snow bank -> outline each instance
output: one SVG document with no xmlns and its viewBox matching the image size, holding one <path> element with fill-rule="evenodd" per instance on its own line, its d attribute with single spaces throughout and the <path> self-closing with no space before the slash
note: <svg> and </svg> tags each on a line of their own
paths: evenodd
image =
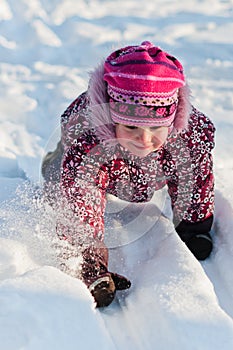
<svg viewBox="0 0 233 350">
<path fill-rule="evenodd" d="M 1 348 L 5 350 L 66 349 L 155 349 L 214 349 L 231 350 L 233 345 L 233 288 L 232 265 L 233 261 L 232 162 L 233 112 L 232 85 L 233 69 L 232 58 L 232 22 L 233 4 L 231 0 L 202 1 L 192 0 L 187 2 L 158 0 L 151 2 L 132 1 L 36 0 L 26 1 L 0 0 L 1 33 L 0 38 L 0 257 L 0 330 Z M 50 210 L 41 204 L 41 177 L 40 168 L 43 155 L 54 148 L 59 138 L 59 116 L 72 100 L 87 87 L 88 70 L 94 66 L 114 48 L 124 45 L 137 43 L 149 39 L 180 58 L 184 65 L 193 96 L 192 100 L 195 106 L 212 118 L 217 128 L 215 156 L 216 200 L 215 224 L 213 230 L 214 250 L 210 258 L 201 264 L 197 262 L 176 235 L 167 217 L 171 214 L 155 209 L 152 202 L 147 208 L 132 208 L 130 217 L 127 205 L 116 201 L 107 214 L 112 214 L 111 229 L 121 233 L 123 238 L 120 245 L 114 240 L 108 242 L 110 249 L 110 266 L 113 270 L 126 275 L 133 281 L 130 291 L 118 293 L 115 301 L 109 308 L 99 311 L 82 282 L 59 271 L 51 243 L 55 234 L 53 216 Z M 121 220 L 114 214 L 121 211 Z M 160 203 L 165 206 L 162 195 Z"/>
</svg>

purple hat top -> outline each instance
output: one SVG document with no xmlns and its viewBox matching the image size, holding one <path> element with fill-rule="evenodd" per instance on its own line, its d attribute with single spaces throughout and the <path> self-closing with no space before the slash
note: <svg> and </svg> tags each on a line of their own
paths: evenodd
<svg viewBox="0 0 233 350">
<path fill-rule="evenodd" d="M 151 43 L 147 41 L 138 46 L 128 46 L 112 53 L 106 60 L 104 64 L 104 79 L 107 83 L 107 92 L 110 98 L 110 111 L 113 122 L 118 123 L 140 126 L 169 126 L 174 121 L 178 100 L 178 94 L 179 88 L 185 85 L 185 79 L 181 63 L 174 57 L 163 51 Z"/>
</svg>

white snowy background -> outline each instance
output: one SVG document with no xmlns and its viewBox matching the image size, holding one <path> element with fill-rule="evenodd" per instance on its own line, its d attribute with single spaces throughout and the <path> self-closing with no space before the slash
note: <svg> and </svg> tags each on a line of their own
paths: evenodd
<svg viewBox="0 0 233 350">
<path fill-rule="evenodd" d="M 144 2 L 136 0 L 0 0 L 0 346 L 1 350 L 43 350 L 102 349 L 213 350 L 233 350 L 233 212 L 231 203 L 233 199 L 233 20 L 233 0 L 153 0 Z M 118 249 L 110 249 L 111 268 L 128 276 L 132 282 L 132 288 L 126 293 L 118 293 L 116 300 L 111 306 L 101 311 L 96 309 L 93 301 L 82 282 L 63 273 L 57 268 L 50 242 L 54 233 L 52 215 L 35 196 L 41 186 L 40 166 L 43 155 L 54 147 L 59 137 L 59 116 L 72 100 L 87 88 L 88 72 L 114 49 L 129 44 L 138 44 L 145 40 L 149 40 L 176 56 L 182 61 L 192 92 L 192 103 L 213 120 L 217 128 L 215 153 L 216 202 L 215 225 L 213 230 L 214 250 L 209 259 L 202 263 L 196 261 L 177 236 L 169 220 L 162 216 L 157 221 L 153 213 L 153 204 L 129 224 L 117 228 L 131 232 L 144 230 L 145 234 L 138 240 Z M 133 212 L 138 208 L 132 207 Z"/>
</svg>

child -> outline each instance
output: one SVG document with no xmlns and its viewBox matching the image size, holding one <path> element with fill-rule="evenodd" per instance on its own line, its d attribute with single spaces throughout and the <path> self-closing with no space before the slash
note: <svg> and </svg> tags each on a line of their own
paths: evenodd
<svg viewBox="0 0 233 350">
<path fill-rule="evenodd" d="M 154 192 L 166 185 L 171 199 L 175 227 L 178 234 L 198 260 L 205 260 L 212 251 L 212 241 L 210 232 L 213 220 L 214 200 L 214 185 L 212 156 L 211 152 L 214 146 L 214 126 L 206 116 L 189 104 L 189 92 L 181 63 L 174 57 L 147 41 L 140 45 L 124 47 L 112 53 L 91 75 L 88 90 L 80 96 L 70 105 L 61 118 L 62 132 L 62 139 L 57 151 L 45 160 L 43 174 L 46 180 L 51 181 L 55 175 L 51 171 L 53 164 L 62 158 L 60 181 L 62 196 L 65 201 L 66 213 L 59 223 L 57 229 L 59 237 L 68 241 L 73 246 L 78 245 L 82 246 L 82 258 L 81 277 L 93 295 L 98 306 L 106 306 L 111 303 L 117 289 L 125 289 L 130 287 L 130 281 L 124 277 L 108 271 L 108 250 L 104 243 L 104 215 L 107 193 L 130 202 L 145 202 L 151 199 Z"/>
</svg>

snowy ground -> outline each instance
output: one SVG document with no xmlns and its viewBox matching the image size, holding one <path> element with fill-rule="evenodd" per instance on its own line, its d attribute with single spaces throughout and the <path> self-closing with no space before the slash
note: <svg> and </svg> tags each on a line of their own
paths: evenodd
<svg viewBox="0 0 233 350">
<path fill-rule="evenodd" d="M 233 276 L 232 272 L 233 256 L 233 210 L 231 205 L 233 198 L 232 176 L 233 172 L 232 144 L 233 136 L 233 66 L 232 55 L 233 33 L 233 0 L 188 0 L 184 2 L 172 0 L 159 0 L 144 2 L 137 0 L 17 0 L 0 0 L 0 241 L 0 350 L 83 349 L 180 349 L 231 350 L 233 346 Z M 118 272 L 126 274 L 134 283 L 128 294 L 121 293 L 113 305 L 101 312 L 95 309 L 91 297 L 81 282 L 64 274 L 57 269 L 49 242 L 54 233 L 51 218 L 35 198 L 35 188 L 41 185 L 40 166 L 43 155 L 55 145 L 59 137 L 59 115 L 74 98 L 87 87 L 88 70 L 94 66 L 114 48 L 128 44 L 136 44 L 145 40 L 150 40 L 180 58 L 183 63 L 192 91 L 194 105 L 213 119 L 217 129 L 215 157 L 216 197 L 216 223 L 214 232 L 214 250 L 210 258 L 202 264 L 196 261 L 176 235 L 169 221 L 163 217 L 156 221 L 151 215 L 151 208 L 143 210 L 145 223 L 149 225 L 148 233 L 140 239 L 119 249 L 111 249 L 111 267 Z M 141 222 L 139 215 L 136 221 L 131 223 L 130 230 L 136 230 Z"/>
</svg>

